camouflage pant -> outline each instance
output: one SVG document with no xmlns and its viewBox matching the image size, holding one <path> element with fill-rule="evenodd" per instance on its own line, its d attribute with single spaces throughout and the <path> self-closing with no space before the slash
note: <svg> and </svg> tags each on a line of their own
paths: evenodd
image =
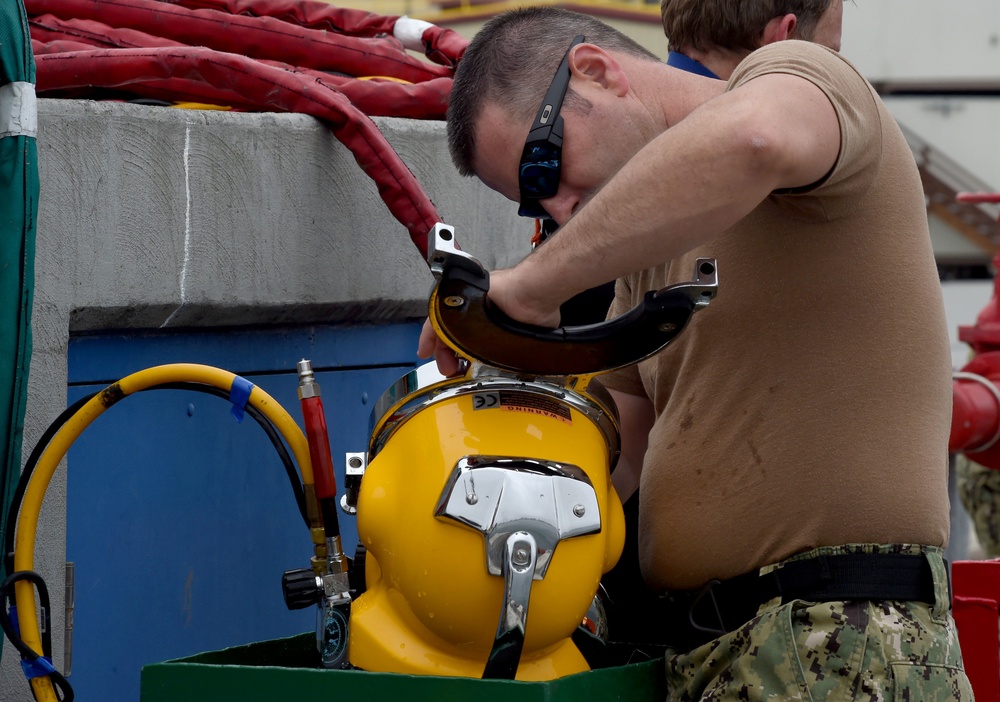
<svg viewBox="0 0 1000 702">
<path fill-rule="evenodd" d="M 986 556 L 991 558 L 1000 557 L 1000 471 L 989 469 L 971 461 L 963 455 L 957 455 L 955 463 L 958 489 L 961 501 L 972 519 L 978 539 Z"/>
<path fill-rule="evenodd" d="M 792 602 L 781 605 L 779 600 L 761 605 L 757 617 L 743 626 L 688 653 L 666 652 L 668 702 L 802 700 L 941 702 L 945 700 L 972 701 L 973 695 L 963 667 L 955 626 L 950 614 L 946 568 L 939 547 L 858 545 L 815 549 L 788 560 L 796 560 L 818 555 L 865 552 L 926 553 L 935 578 L 936 605 L 908 602 Z M 763 574 L 782 566 L 778 564 L 761 569 Z"/>
</svg>

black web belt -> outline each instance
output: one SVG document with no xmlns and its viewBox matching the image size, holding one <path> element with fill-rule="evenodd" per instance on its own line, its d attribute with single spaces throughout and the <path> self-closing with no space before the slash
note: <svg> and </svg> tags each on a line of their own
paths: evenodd
<svg viewBox="0 0 1000 702">
<path fill-rule="evenodd" d="M 659 597 L 659 623 L 666 643 L 679 650 L 687 651 L 728 633 L 755 618 L 760 605 L 780 596 L 782 604 L 795 600 L 816 602 L 855 601 L 914 601 L 932 604 L 936 601 L 933 574 L 926 556 L 918 554 L 861 553 L 817 557 L 785 563 L 782 567 L 763 575 L 754 571 L 723 581 L 713 580 L 700 590 L 670 592 Z"/>
</svg>

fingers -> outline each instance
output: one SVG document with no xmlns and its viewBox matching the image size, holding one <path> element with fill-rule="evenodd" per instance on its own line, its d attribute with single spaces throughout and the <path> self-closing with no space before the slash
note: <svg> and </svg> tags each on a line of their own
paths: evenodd
<svg viewBox="0 0 1000 702">
<path fill-rule="evenodd" d="M 425 322 L 422 328 L 418 343 L 417 352 L 417 356 L 424 359 L 429 358 L 434 354 L 435 346 L 439 340 L 428 318 Z"/>
<path fill-rule="evenodd" d="M 439 341 L 438 346 L 435 352 L 435 359 L 440 373 L 446 377 L 450 377 L 459 373 L 460 367 L 458 360 L 453 350 L 448 347 L 442 342 Z"/>
<path fill-rule="evenodd" d="M 518 277 L 519 268 L 491 272 L 490 285 L 487 297 L 508 316 L 515 320 L 542 327 L 555 328 L 560 325 L 560 312 L 558 303 L 550 309 L 539 305 L 540 301 L 531 295 L 525 293 L 524 276 Z"/>
<path fill-rule="evenodd" d="M 453 350 L 449 347 L 439 338 L 427 319 L 422 329 L 418 344 L 417 355 L 421 358 L 427 358 L 434 357 L 439 371 L 443 376 L 450 377 L 460 372 L 460 364 Z"/>
</svg>

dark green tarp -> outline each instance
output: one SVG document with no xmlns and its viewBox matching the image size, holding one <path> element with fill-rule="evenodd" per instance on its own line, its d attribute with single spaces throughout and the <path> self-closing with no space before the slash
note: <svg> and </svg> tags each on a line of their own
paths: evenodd
<svg viewBox="0 0 1000 702">
<path fill-rule="evenodd" d="M 35 129 L 37 121 L 34 90 L 35 71 L 25 10 L 21 0 L 0 0 L 0 449 L 2 460 L 0 479 L 0 529 L 5 522 L 10 500 L 20 473 L 22 437 L 31 347 L 31 313 L 34 282 L 35 230 L 39 184 L 38 180 Z M 0 564 L 0 579 L 7 576 Z"/>
</svg>

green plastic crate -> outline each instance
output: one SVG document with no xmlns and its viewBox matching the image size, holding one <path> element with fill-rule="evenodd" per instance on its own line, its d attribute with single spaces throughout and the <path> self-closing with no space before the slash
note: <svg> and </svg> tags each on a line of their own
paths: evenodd
<svg viewBox="0 0 1000 702">
<path fill-rule="evenodd" d="M 308 633 L 294 637 L 262 642 L 145 666 L 141 675 L 141 702 L 224 702 L 230 700 L 245 702 L 298 699 L 379 700 L 405 700 L 409 702 L 442 702 L 446 700 L 474 700 L 478 702 L 579 702 L 583 700 L 662 701 L 665 697 L 664 667 L 661 659 L 585 672 L 546 682 L 526 682 L 315 669 L 314 635 Z"/>
</svg>

